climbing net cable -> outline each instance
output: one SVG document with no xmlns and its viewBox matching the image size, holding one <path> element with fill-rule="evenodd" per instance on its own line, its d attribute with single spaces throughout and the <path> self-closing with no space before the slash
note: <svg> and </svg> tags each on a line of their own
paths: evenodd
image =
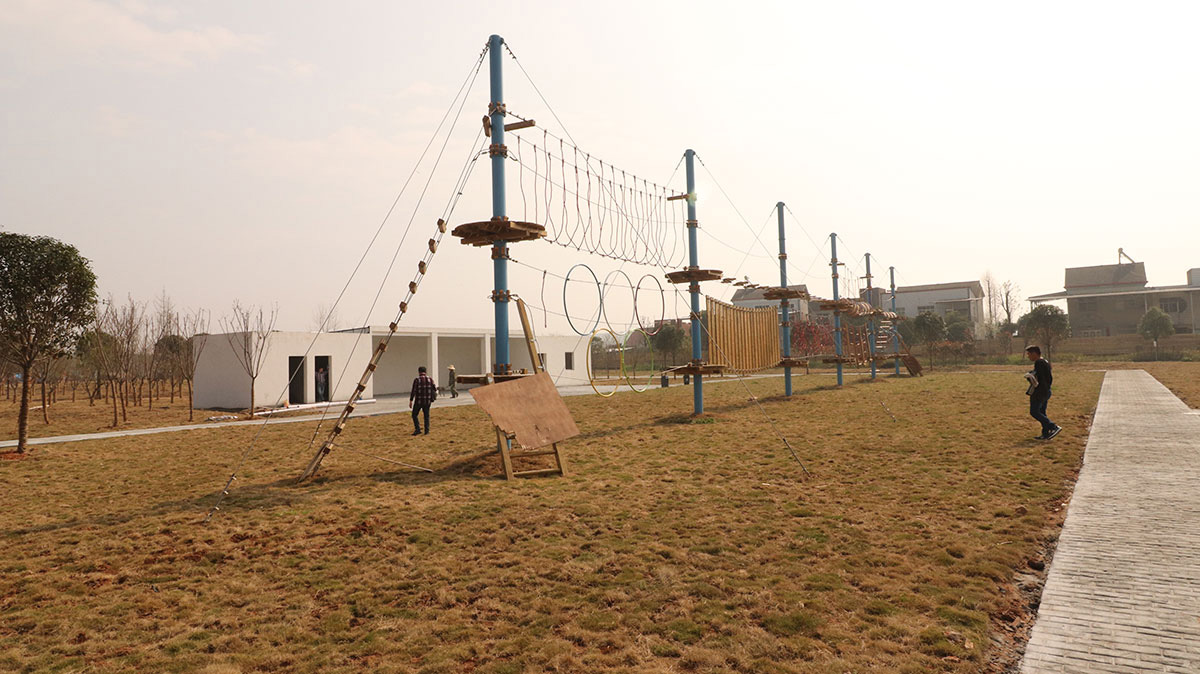
<svg viewBox="0 0 1200 674">
<path fill-rule="evenodd" d="M 305 359 L 311 353 L 321 332 L 325 329 L 327 322 L 343 299 L 347 291 L 414 178 L 453 112 L 454 118 L 442 144 L 432 169 L 417 203 L 401 237 L 401 246 L 410 231 L 417 210 L 429 187 L 429 182 L 445 151 L 454 129 L 461 117 L 462 110 L 480 71 L 488 50 L 485 44 L 427 143 L 375 231 L 328 313 L 304 353 Z M 249 444 L 240 455 L 213 505 L 207 513 L 203 521 L 207 523 L 219 509 L 246 462 L 253 452 L 270 418 L 265 417 Z M 447 208 L 451 211 L 462 193 L 462 188 L 474 163 L 472 158 L 460 173 L 460 180 Z M 369 324 L 370 315 L 387 280 L 385 275 L 368 312 L 366 323 Z M 297 370 L 291 374 L 280 395 L 284 395 L 301 370 Z M 388 268 L 389 274 L 396 257 L 394 253 Z M 346 370 L 344 366 L 338 378 L 339 383 Z M 479 155 L 473 146 L 472 153 L 476 159 Z M 322 413 L 322 422 L 328 408 L 327 406 Z M 422 262 L 422 274 L 427 263 Z M 431 250 L 436 250 L 436 246 L 430 245 Z M 321 425 L 318 421 L 317 433 Z M 356 345 L 361 333 L 356 338 Z M 336 385 L 330 390 L 336 390 Z"/>
</svg>

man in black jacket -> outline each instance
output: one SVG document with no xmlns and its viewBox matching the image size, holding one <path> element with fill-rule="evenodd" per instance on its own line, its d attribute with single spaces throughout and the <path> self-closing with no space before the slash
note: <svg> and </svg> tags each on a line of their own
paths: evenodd
<svg viewBox="0 0 1200 674">
<path fill-rule="evenodd" d="M 1051 388 L 1053 379 L 1050 363 L 1042 358 L 1040 347 L 1031 344 L 1025 351 L 1027 358 L 1034 363 L 1034 369 L 1031 373 L 1036 384 L 1029 392 L 1030 398 L 1030 415 L 1042 425 L 1042 433 L 1037 439 L 1048 440 L 1056 436 L 1062 429 L 1048 418 L 1046 412 L 1048 402 L 1052 394 Z"/>
</svg>

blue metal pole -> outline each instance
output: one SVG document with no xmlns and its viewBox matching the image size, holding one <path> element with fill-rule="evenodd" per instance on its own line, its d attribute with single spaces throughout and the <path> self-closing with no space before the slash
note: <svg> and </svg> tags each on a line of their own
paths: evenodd
<svg viewBox="0 0 1200 674">
<path fill-rule="evenodd" d="M 834 325 L 835 353 L 839 360 L 836 364 L 837 376 L 837 386 L 843 386 L 843 364 L 839 361 L 843 353 L 842 344 L 842 333 L 840 312 L 834 311 Z M 833 298 L 835 300 L 839 299 L 839 290 L 838 285 L 839 279 L 839 275 L 836 244 L 836 233 L 831 233 L 831 258 Z"/>
<path fill-rule="evenodd" d="M 779 246 L 780 280 L 781 287 L 786 290 L 788 284 L 787 279 L 786 262 L 787 258 L 785 241 L 784 202 L 777 202 Z M 789 300 L 785 298 L 780 301 L 782 349 L 782 354 L 785 359 L 791 357 L 791 346 L 790 313 Z M 792 370 L 791 366 L 785 366 L 785 395 L 791 396 L 793 392 L 792 381 Z"/>
<path fill-rule="evenodd" d="M 895 314 L 896 308 L 895 268 L 893 266 L 889 268 L 889 274 L 891 297 L 891 311 Z M 893 318 L 893 333 L 892 337 L 893 353 L 899 354 L 899 343 L 897 323 Z M 894 361 L 895 374 L 900 376 L 900 359 Z"/>
<path fill-rule="evenodd" d="M 489 110 L 492 142 L 490 156 L 492 179 L 492 195 L 493 219 L 506 220 L 506 196 L 504 136 L 504 129 L 506 110 L 503 102 L 502 49 L 503 39 L 498 35 L 491 35 L 489 39 L 490 101 Z M 503 374 L 510 371 L 507 263 L 508 259 L 507 242 L 498 239 L 493 245 L 494 307 L 494 322 L 496 345 L 493 372 Z"/>
<path fill-rule="evenodd" d="M 874 358 L 876 351 L 876 339 L 875 322 L 874 317 L 868 317 L 869 352 L 872 359 L 870 364 L 871 378 L 875 380 L 877 373 L 877 367 Z M 872 291 L 871 258 L 869 253 L 865 254 L 866 266 L 867 296 L 868 303 L 874 308 L 873 295 Z"/>
<path fill-rule="evenodd" d="M 689 148 L 685 153 L 687 198 L 687 221 L 689 252 L 689 267 L 698 270 L 697 228 L 694 158 L 695 152 Z M 691 303 L 691 334 L 693 363 L 697 364 L 701 363 L 702 353 L 700 311 L 700 289 L 698 281 L 692 281 L 689 287 Z M 704 412 L 702 378 L 701 374 L 695 374 L 693 381 L 694 414 L 698 415 Z"/>
</svg>

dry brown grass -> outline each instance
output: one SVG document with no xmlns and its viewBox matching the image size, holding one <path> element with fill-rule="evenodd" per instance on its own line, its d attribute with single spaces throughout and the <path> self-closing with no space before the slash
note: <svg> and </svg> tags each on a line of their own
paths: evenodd
<svg viewBox="0 0 1200 674">
<path fill-rule="evenodd" d="M 1019 376 L 946 373 L 829 388 L 829 376 L 800 378 L 795 398 L 781 400 L 779 379 L 748 384 L 813 474 L 806 478 L 737 382 L 711 386 L 705 423 L 690 423 L 690 388 L 566 400 L 584 435 L 566 443 L 571 476 L 504 482 L 489 450 L 494 438 L 483 414 L 473 406 L 434 411 L 432 436 L 409 437 L 407 415 L 355 420 L 345 436 L 349 446 L 438 469 L 434 474 L 406 472 L 351 452 L 334 453 L 316 482 L 290 485 L 308 457 L 309 425 L 267 427 L 225 507 L 208 525 L 198 524 L 255 429 L 233 428 L 36 447 L 27 459 L 0 462 L 6 486 L 0 498 L 0 671 L 210 671 L 577 672 L 592 671 L 881 672 L 979 671 L 989 659 L 994 620 L 1013 605 L 1012 579 L 1057 533 L 1054 526 L 1080 458 L 1102 375 L 1063 369 L 1050 412 L 1067 430 L 1051 444 L 1035 442 Z"/>
<path fill-rule="evenodd" d="M 168 397 L 154 399 L 153 408 L 129 406 L 126 411 L 128 419 L 113 427 L 113 413 L 111 400 L 97 400 L 94 405 L 89 405 L 85 393 L 78 391 L 75 402 L 71 401 L 69 392 L 47 410 L 51 423 L 46 424 L 42 416 L 40 395 L 31 396 L 29 418 L 29 437 L 33 438 L 117 430 L 169 426 L 203 422 L 208 416 L 227 413 L 195 409 L 195 421 L 188 422 L 188 398 L 176 396 L 174 404 Z M 15 400 L 0 401 L 0 440 L 14 440 L 17 436 L 18 405 Z"/>
</svg>

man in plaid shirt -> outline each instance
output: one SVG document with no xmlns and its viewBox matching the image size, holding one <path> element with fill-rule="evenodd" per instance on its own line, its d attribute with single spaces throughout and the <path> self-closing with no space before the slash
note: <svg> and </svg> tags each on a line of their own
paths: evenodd
<svg viewBox="0 0 1200 674">
<path fill-rule="evenodd" d="M 418 376 L 413 382 L 411 387 L 409 405 L 412 410 L 412 418 L 415 430 L 411 435 L 421 435 L 421 427 L 418 421 L 418 414 L 424 412 L 424 434 L 429 434 L 429 418 L 430 406 L 437 396 L 437 388 L 435 382 L 429 377 L 425 366 L 419 366 L 418 371 Z"/>
</svg>

